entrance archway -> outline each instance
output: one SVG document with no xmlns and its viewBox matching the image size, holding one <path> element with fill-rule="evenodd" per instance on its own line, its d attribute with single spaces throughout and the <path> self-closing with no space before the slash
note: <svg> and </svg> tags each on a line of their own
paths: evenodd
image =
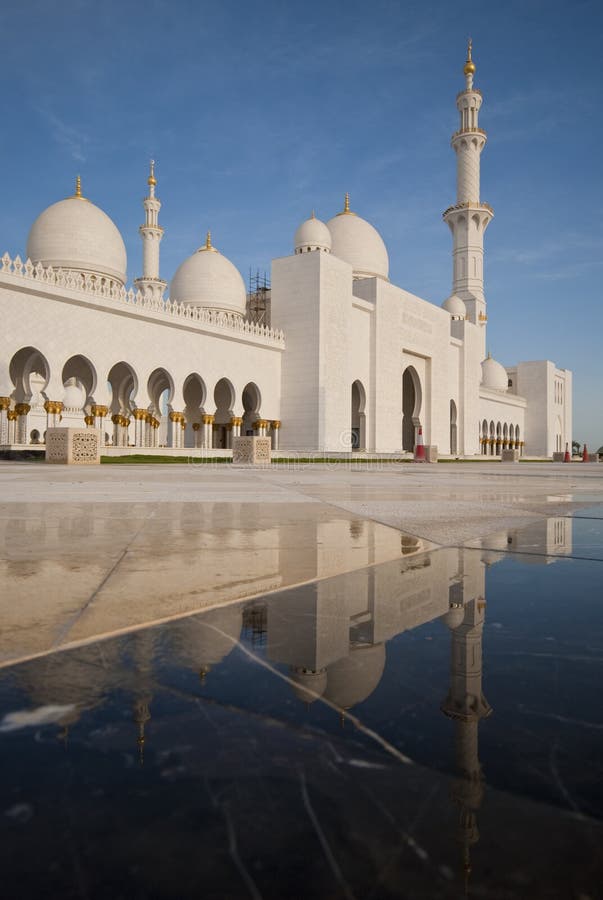
<svg viewBox="0 0 603 900">
<path fill-rule="evenodd" d="M 361 381 L 357 380 L 352 383 L 351 398 L 351 433 L 352 443 L 351 450 L 356 451 L 366 449 L 366 417 L 365 412 L 366 396 L 364 388 Z"/>
<path fill-rule="evenodd" d="M 413 366 L 408 366 L 403 373 L 403 409 L 402 432 L 402 449 L 413 453 L 415 446 L 417 429 L 420 424 L 420 414 L 422 402 L 421 386 L 418 374 Z"/>
<path fill-rule="evenodd" d="M 451 455 L 455 455 L 458 453 L 457 444 L 457 408 L 455 402 L 451 398 L 450 403 L 450 451 Z"/>
</svg>

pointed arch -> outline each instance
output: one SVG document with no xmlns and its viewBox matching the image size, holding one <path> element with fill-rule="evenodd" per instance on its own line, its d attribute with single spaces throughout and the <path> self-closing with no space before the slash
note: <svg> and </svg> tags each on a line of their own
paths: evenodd
<svg viewBox="0 0 603 900">
<path fill-rule="evenodd" d="M 402 428 L 402 450 L 413 452 L 415 447 L 417 430 L 420 425 L 420 416 L 422 404 L 422 390 L 419 376 L 414 366 L 410 365 L 405 368 L 402 381 L 402 403 L 403 407 Z"/>
</svg>

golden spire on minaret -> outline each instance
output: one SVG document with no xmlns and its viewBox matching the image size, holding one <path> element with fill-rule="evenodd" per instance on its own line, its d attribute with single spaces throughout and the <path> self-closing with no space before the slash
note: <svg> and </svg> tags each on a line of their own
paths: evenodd
<svg viewBox="0 0 603 900">
<path fill-rule="evenodd" d="M 154 171 L 155 161 L 156 160 L 150 159 L 150 173 L 147 182 L 149 186 L 156 186 L 157 182 Z"/>
<path fill-rule="evenodd" d="M 472 40 L 470 37 L 468 40 L 467 54 L 467 58 L 463 70 L 465 75 L 471 75 L 475 74 L 476 68 L 474 63 L 472 59 Z"/>
<path fill-rule="evenodd" d="M 75 193 L 72 197 L 79 199 L 84 199 L 82 195 L 81 188 L 81 178 L 79 174 L 76 177 L 75 189 Z"/>
</svg>

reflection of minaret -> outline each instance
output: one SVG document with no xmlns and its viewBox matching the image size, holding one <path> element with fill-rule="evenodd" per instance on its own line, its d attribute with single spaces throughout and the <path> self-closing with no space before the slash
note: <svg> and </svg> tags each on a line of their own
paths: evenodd
<svg viewBox="0 0 603 900">
<path fill-rule="evenodd" d="M 155 635 L 152 631 L 146 632 L 135 633 L 132 638 L 132 656 L 134 664 L 134 680 L 133 685 L 135 698 L 133 705 L 133 720 L 138 727 L 137 744 L 140 764 L 144 764 L 145 725 L 151 718 L 150 705 L 152 698 L 152 675 L 153 660 L 156 652 L 155 643 Z"/>
<path fill-rule="evenodd" d="M 484 620 L 485 600 L 481 597 L 474 599 L 463 605 L 463 584 L 459 583 L 450 587 L 450 608 L 444 619 L 451 631 L 452 642 L 451 655 L 450 689 L 441 707 L 442 711 L 455 721 L 455 759 L 457 774 L 451 785 L 451 797 L 460 808 L 458 837 L 463 849 L 463 863 L 466 885 L 470 871 L 470 847 L 479 840 L 476 815 L 483 797 L 483 778 L 478 756 L 478 728 L 480 719 L 489 716 L 492 711 L 482 692 L 482 636 Z"/>
</svg>

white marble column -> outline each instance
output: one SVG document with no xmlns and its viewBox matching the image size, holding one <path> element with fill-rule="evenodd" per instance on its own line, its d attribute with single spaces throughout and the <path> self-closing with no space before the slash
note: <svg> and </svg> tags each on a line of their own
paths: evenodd
<svg viewBox="0 0 603 900">
<path fill-rule="evenodd" d="M 15 435 L 17 444 L 28 444 L 28 426 L 27 417 L 31 408 L 29 404 L 25 403 L 19 403 L 15 405 L 15 411 L 17 415 L 16 426 L 16 433 Z"/>
<path fill-rule="evenodd" d="M 8 438 L 9 427 L 8 426 L 8 414 L 11 402 L 9 397 L 0 397 L 0 445 L 4 445 L 9 443 Z"/>
<path fill-rule="evenodd" d="M 272 450 L 279 450 L 279 437 L 281 424 L 281 420 L 272 420 Z"/>
</svg>

